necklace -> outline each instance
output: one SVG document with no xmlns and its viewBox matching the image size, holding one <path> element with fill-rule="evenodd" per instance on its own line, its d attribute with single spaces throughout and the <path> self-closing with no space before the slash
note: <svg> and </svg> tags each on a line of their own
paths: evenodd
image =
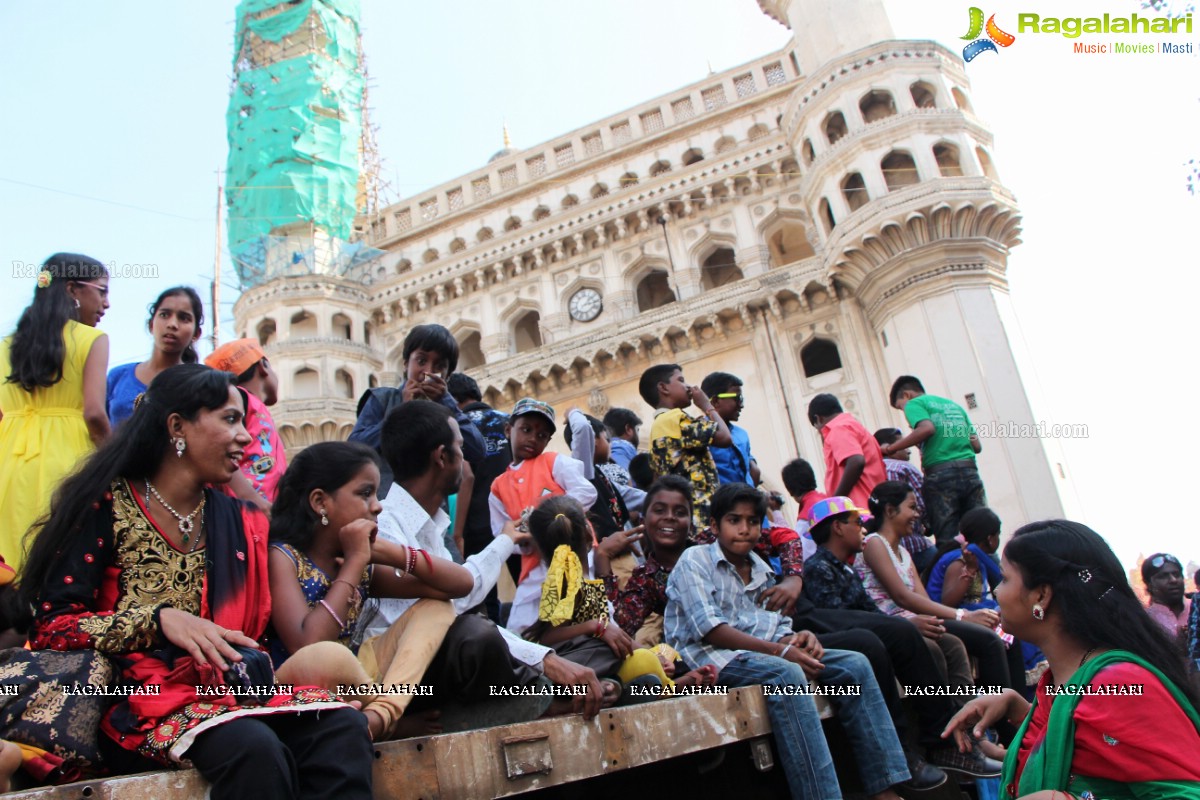
<svg viewBox="0 0 1200 800">
<path fill-rule="evenodd" d="M 147 496 L 151 495 L 170 513 L 178 520 L 178 528 L 182 535 L 182 543 L 186 546 L 191 538 L 191 534 L 195 526 L 194 519 L 199 513 L 202 527 L 203 525 L 203 514 L 206 498 L 203 494 L 199 505 L 189 514 L 185 516 L 176 511 L 172 506 L 165 501 L 148 479 L 146 479 Z M 195 551 L 196 544 L 192 545 L 192 551 Z M 196 543 L 198 543 L 200 537 L 196 536 Z"/>
</svg>

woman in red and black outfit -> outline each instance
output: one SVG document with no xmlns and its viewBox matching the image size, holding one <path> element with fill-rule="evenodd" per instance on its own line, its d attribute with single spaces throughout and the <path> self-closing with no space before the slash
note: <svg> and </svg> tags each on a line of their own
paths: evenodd
<svg viewBox="0 0 1200 800">
<path fill-rule="evenodd" d="M 114 659 L 127 685 L 157 687 L 157 694 L 137 694 L 116 703 L 103 717 L 101 748 L 110 767 L 122 772 L 190 762 L 212 783 L 212 798 L 370 797 L 372 752 L 364 716 L 322 689 L 272 690 L 273 674 L 259 667 L 258 644 L 271 613 L 267 567 L 267 520 L 261 512 L 208 487 L 229 481 L 250 438 L 243 427 L 244 406 L 231 375 L 199 365 L 180 365 L 157 375 L 126 424 L 57 493 L 22 574 L 23 596 L 35 609 L 31 640 L 33 649 L 76 650 L 91 648 Z M 267 689 L 259 700 L 221 693 L 240 678 L 241 683 Z"/>
</svg>

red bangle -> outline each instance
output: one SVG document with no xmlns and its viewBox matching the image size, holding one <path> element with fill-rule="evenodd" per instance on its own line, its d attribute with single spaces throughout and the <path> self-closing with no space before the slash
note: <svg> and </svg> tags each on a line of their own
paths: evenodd
<svg viewBox="0 0 1200 800">
<path fill-rule="evenodd" d="M 424 558 L 431 575 L 433 570 L 432 559 L 428 552 L 423 549 L 418 549 L 416 552 L 420 554 Z"/>
</svg>

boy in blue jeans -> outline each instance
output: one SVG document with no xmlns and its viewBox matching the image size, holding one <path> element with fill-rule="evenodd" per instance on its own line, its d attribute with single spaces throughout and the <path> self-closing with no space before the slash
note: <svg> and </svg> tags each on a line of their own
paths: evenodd
<svg viewBox="0 0 1200 800">
<path fill-rule="evenodd" d="M 896 800 L 900 796 L 890 787 L 910 779 L 905 757 L 867 658 L 860 654 L 842 650 L 823 650 L 811 631 L 793 632 L 789 618 L 763 608 L 760 595 L 773 584 L 770 568 L 753 551 L 766 509 L 762 495 L 747 484 L 723 484 L 712 497 L 711 512 L 718 541 L 688 548 L 680 557 L 668 580 L 665 637 L 692 668 L 713 664 L 719 671 L 719 684 L 736 687 L 762 684 L 780 758 L 793 798 L 836 800 L 843 797 L 813 697 L 803 692 L 811 676 L 823 686 L 844 687 L 847 694 L 832 697 L 840 721 L 851 740 L 865 791 L 873 798 Z"/>
</svg>

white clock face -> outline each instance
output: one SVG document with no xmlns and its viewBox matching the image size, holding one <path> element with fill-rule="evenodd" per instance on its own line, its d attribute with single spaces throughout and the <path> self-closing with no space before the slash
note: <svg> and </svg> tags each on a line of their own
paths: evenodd
<svg viewBox="0 0 1200 800">
<path fill-rule="evenodd" d="M 595 289 L 585 288 L 576 292 L 569 301 L 568 309 L 572 318 L 581 322 L 587 322 L 596 318 L 602 310 L 602 297 Z"/>
</svg>

